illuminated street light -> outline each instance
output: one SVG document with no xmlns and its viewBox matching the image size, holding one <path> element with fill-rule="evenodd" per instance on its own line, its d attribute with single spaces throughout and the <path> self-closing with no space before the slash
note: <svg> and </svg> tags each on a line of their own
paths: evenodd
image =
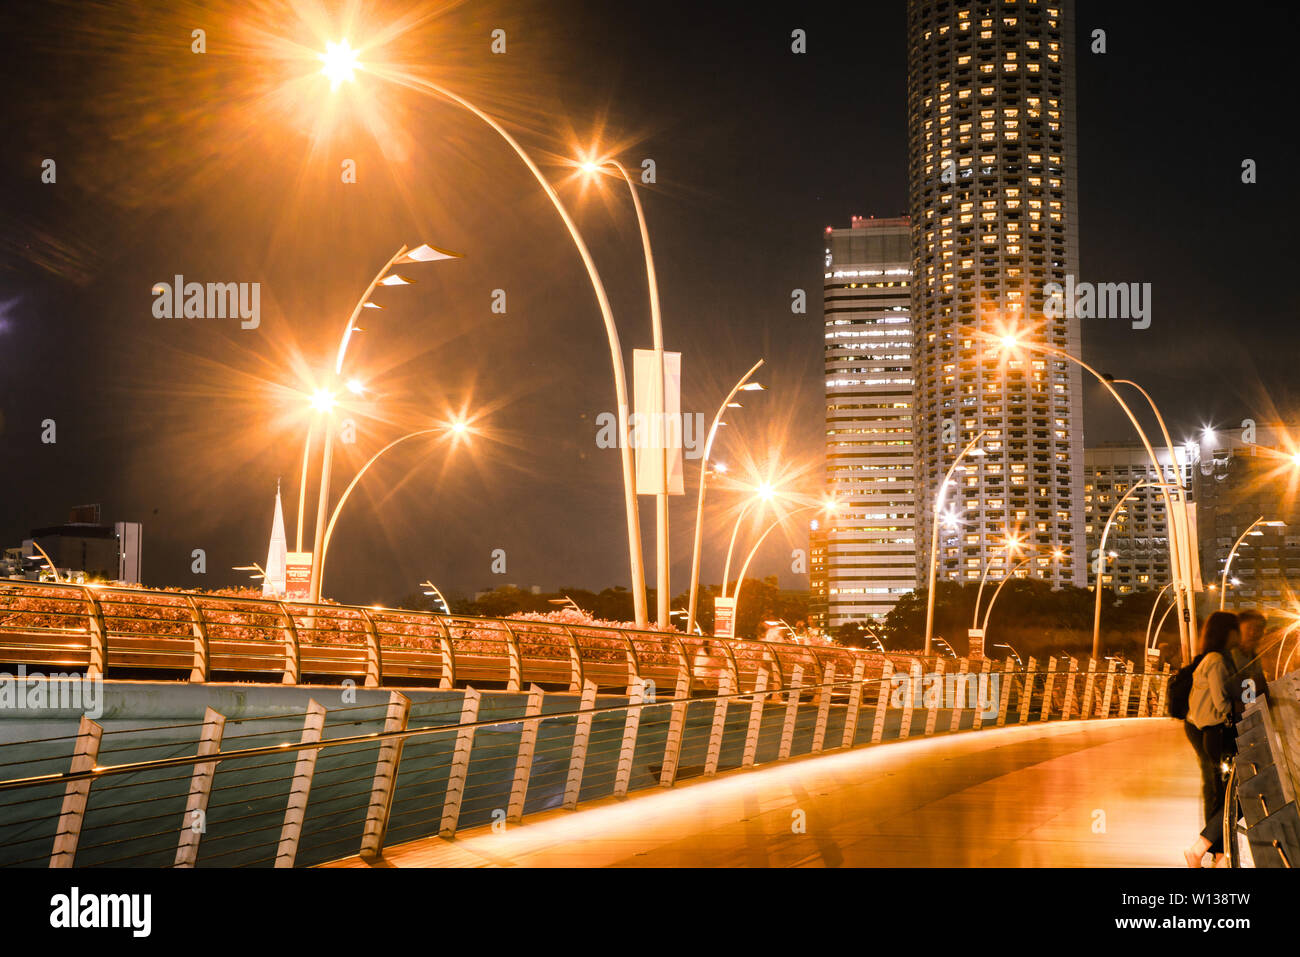
<svg viewBox="0 0 1300 957">
<path fill-rule="evenodd" d="M 618 409 L 619 437 L 631 578 L 636 623 L 640 628 L 646 625 L 646 595 L 637 504 L 633 451 L 629 438 L 629 403 L 622 349 L 608 298 L 591 254 L 577 227 L 554 188 L 528 153 L 499 122 L 469 101 L 439 84 L 407 73 L 374 67 L 369 72 L 390 82 L 437 96 L 470 112 L 500 136 L 525 165 L 543 190 L 563 222 L 585 267 L 603 319 L 609 347 Z M 361 65 L 353 58 L 345 61 L 355 69 Z M 335 70 L 335 75 L 350 76 L 350 71 Z"/>
<path fill-rule="evenodd" d="M 936 578 L 939 543 L 939 528 L 943 506 L 943 500 L 954 473 L 962 459 L 969 454 L 985 454 L 983 449 L 976 450 L 977 443 L 987 434 L 989 430 L 980 430 L 955 458 L 939 487 L 934 506 L 928 579 L 926 624 L 924 654 L 928 657 L 932 652 L 932 644 Z"/>
<path fill-rule="evenodd" d="M 426 580 L 420 584 L 429 590 L 424 592 L 423 595 L 436 597 L 443 607 L 445 614 L 451 615 L 449 604 L 439 589 L 430 580 Z"/>
<path fill-rule="evenodd" d="M 579 614 L 586 615 L 586 613 L 569 595 L 565 595 L 559 599 L 548 599 L 548 603 L 561 606 L 567 606 Z"/>
<path fill-rule="evenodd" d="M 335 90 L 344 82 L 354 79 L 354 72 L 359 66 L 358 59 L 359 51 L 353 50 L 345 39 L 337 43 L 328 42 L 326 52 L 317 55 L 324 65 L 321 72 L 330 79 L 331 90 Z"/>
<path fill-rule="evenodd" d="M 1023 350 L 1042 353 L 1073 363 L 1093 376 L 1107 391 L 1124 412 L 1137 434 L 1155 471 L 1163 478 L 1164 470 L 1145 431 L 1133 411 L 1120 394 L 1111 378 L 1101 373 L 1075 355 L 1042 342 L 1025 342 L 1018 334 L 988 335 L 972 330 L 967 334 L 996 343 L 1002 349 L 1008 352 Z M 1192 635 L 1189 629 L 1190 613 L 1183 603 L 1185 595 L 1190 600 L 1189 579 L 1184 568 L 1176 531 L 1169 534 L 1170 564 L 1177 586 L 1176 594 L 1183 612 L 1179 617 L 1180 638 L 1184 660 L 1190 660 L 1192 653 Z M 1176 513 L 1167 489 L 1163 485 L 1161 491 L 1167 515 L 1172 516 Z"/>
<path fill-rule="evenodd" d="M 254 562 L 253 564 L 242 566 L 233 566 L 232 570 L 252 572 L 258 573 L 248 576 L 252 579 L 265 579 L 266 572 L 259 564 Z"/>
<path fill-rule="evenodd" d="M 1095 572 L 1095 598 L 1092 658 L 1100 659 L 1100 622 L 1102 603 L 1102 590 L 1106 557 L 1116 557 L 1116 553 L 1106 551 L 1106 543 L 1112 523 L 1129 498 L 1138 490 L 1145 487 L 1156 487 L 1165 483 L 1141 480 L 1128 488 L 1112 508 L 1105 522 L 1098 546 L 1098 555 Z"/>
<path fill-rule="evenodd" d="M 720 405 L 707 435 L 701 462 L 691 570 L 691 578 L 686 629 L 687 634 L 693 633 L 696 621 L 703 529 L 703 512 L 709 465 L 714 439 L 724 411 L 739 391 L 757 391 L 763 388 L 759 383 L 749 381 L 765 361 L 760 359 L 738 381 Z M 713 470 L 724 475 L 728 469 L 724 463 L 716 463 Z"/>
<path fill-rule="evenodd" d="M 335 402 L 334 395 L 327 389 L 318 389 L 313 398 L 313 406 L 327 418 L 323 423 L 324 438 L 319 485 L 308 601 L 315 604 L 320 601 L 323 556 L 326 534 L 324 524 L 328 506 L 334 430 L 330 416 Z M 336 380 L 342 376 L 345 357 L 353 333 L 357 331 L 356 320 L 378 285 L 409 284 L 409 281 L 389 274 L 391 267 L 400 264 L 422 263 L 463 258 L 459 254 L 436 248 L 425 243 L 413 248 L 402 245 L 374 276 L 349 316 L 339 346 L 334 373 Z M 304 453 L 304 468 L 300 486 L 299 547 L 301 551 L 301 532 L 304 516 L 306 468 L 309 457 L 311 430 L 309 426 L 307 444 Z M 389 283 L 388 279 L 397 279 L 398 283 Z"/>
<path fill-rule="evenodd" d="M 1146 632 L 1145 645 L 1147 655 L 1151 656 L 1154 651 L 1154 647 L 1152 643 L 1152 626 L 1154 623 L 1156 611 L 1159 605 L 1160 599 L 1164 594 L 1175 582 L 1171 581 L 1164 586 L 1157 592 L 1151 611 Z"/>
<path fill-rule="evenodd" d="M 397 445 L 415 437 L 438 433 L 445 434 L 450 428 L 444 427 L 418 430 L 404 435 L 392 441 L 375 453 L 357 472 L 343 493 L 321 535 L 317 535 L 320 542 L 313 556 L 313 595 L 311 600 L 314 604 L 319 602 L 326 556 L 333 530 L 344 506 L 353 490 L 370 467 L 384 454 Z"/>
<path fill-rule="evenodd" d="M 989 573 L 992 568 L 992 562 L 987 562 L 985 566 L 980 582 L 973 614 L 972 629 L 978 628 L 979 620 L 979 612 L 982 599 L 982 595 Z M 1015 556 L 1024 545 L 1024 540 L 1008 532 L 1005 538 L 1003 547 L 1006 549 L 1008 558 Z M 949 524 L 945 520 L 945 525 Z"/>
<path fill-rule="evenodd" d="M 581 167 L 592 175 L 607 167 L 615 169 L 628 186 L 637 218 L 642 245 L 648 286 L 654 360 L 654 386 L 652 396 L 656 435 L 654 446 L 660 462 L 656 496 L 657 592 L 657 623 L 662 628 L 668 627 L 671 597 L 670 581 L 668 492 L 669 488 L 669 460 L 667 444 L 665 361 L 660 301 L 654 261 L 646 219 L 635 182 L 623 165 L 616 159 L 606 158 L 599 162 L 585 161 Z"/>
<path fill-rule="evenodd" d="M 733 621 L 737 620 L 738 599 L 747 569 L 769 533 L 786 519 L 803 512 L 813 509 L 819 509 L 823 511 L 829 516 L 834 514 L 842 504 L 832 499 L 821 503 L 804 506 L 794 510 L 772 522 L 758 538 L 743 564 L 737 577 L 735 586 L 730 597 L 734 600 L 732 609 Z"/>
<path fill-rule="evenodd" d="M 1258 526 L 1271 527 L 1284 527 L 1285 523 L 1279 520 L 1273 520 L 1265 521 L 1264 517 L 1260 515 L 1242 534 L 1233 545 L 1225 562 L 1219 590 L 1220 594 L 1220 601 L 1219 610 L 1225 610 L 1228 582 L 1228 575 L 1231 564 L 1239 548 L 1248 536 L 1264 534 L 1255 530 Z M 1240 583 L 1234 580 L 1234 584 Z"/>
</svg>

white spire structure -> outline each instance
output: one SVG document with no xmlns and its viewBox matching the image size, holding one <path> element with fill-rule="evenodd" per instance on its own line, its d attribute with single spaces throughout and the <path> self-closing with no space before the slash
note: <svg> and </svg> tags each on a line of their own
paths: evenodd
<svg viewBox="0 0 1300 957">
<path fill-rule="evenodd" d="M 277 480 L 277 488 L 273 524 L 263 580 L 263 596 L 282 598 L 286 592 L 287 556 L 287 545 L 279 484 Z"/>
</svg>

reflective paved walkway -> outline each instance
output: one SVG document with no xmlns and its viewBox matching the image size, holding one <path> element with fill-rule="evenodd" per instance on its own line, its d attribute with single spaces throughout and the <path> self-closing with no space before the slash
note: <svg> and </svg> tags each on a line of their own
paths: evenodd
<svg viewBox="0 0 1300 957">
<path fill-rule="evenodd" d="M 1128 718 L 1087 723 L 1075 721 L 958 734 L 864 748 L 687 782 L 672 790 L 636 793 L 624 801 L 597 801 L 574 812 L 547 811 L 499 834 L 486 826 L 460 832 L 453 842 L 430 838 L 388 848 L 384 860 L 372 865 L 354 857 L 325 866 L 445 867 L 450 866 L 1150 866 L 1183 866 L 1181 852 L 1200 828 L 1199 774 L 1179 721 Z"/>
</svg>

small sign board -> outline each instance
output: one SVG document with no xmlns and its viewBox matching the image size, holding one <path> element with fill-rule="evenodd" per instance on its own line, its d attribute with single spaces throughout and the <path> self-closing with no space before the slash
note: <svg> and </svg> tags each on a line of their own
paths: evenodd
<svg viewBox="0 0 1300 957">
<path fill-rule="evenodd" d="M 734 611 L 736 602 L 734 598 L 714 597 L 714 637 L 729 638 L 734 637 Z"/>
<path fill-rule="evenodd" d="M 985 633 L 983 629 L 979 628 L 968 629 L 969 648 L 968 657 L 971 659 L 982 659 L 985 657 L 984 653 Z"/>
</svg>

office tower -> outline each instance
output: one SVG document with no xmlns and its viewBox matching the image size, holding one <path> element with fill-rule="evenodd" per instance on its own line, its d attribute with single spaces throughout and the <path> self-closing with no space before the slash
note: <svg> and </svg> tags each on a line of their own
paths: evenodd
<svg viewBox="0 0 1300 957">
<path fill-rule="evenodd" d="M 986 565 L 1003 561 L 1000 544 L 1008 531 L 1026 536 L 1041 557 L 1028 570 L 1056 585 L 1085 584 L 1081 372 L 1063 359 L 1028 352 L 1010 358 L 971 333 L 995 335 L 1030 329 L 1024 339 L 1080 354 L 1079 321 L 1067 315 L 1045 320 L 1045 283 L 1064 283 L 1077 264 L 1073 61 L 1075 46 L 1071 5 L 1062 0 L 977 2 L 910 0 L 908 7 L 909 208 L 912 226 L 912 308 L 916 346 L 917 582 L 924 586 L 929 566 L 930 530 L 939 486 L 958 453 L 981 430 L 989 431 L 981 445 L 988 455 L 964 459 L 943 502 L 939 577 L 978 581 Z"/>
<path fill-rule="evenodd" d="M 1088 560 L 1094 564 L 1105 524 L 1114 510 L 1115 514 L 1106 542 L 1107 553 L 1113 553 L 1105 562 L 1102 587 L 1120 596 L 1142 591 L 1158 591 L 1171 581 L 1167 515 L 1163 496 L 1158 486 L 1144 485 L 1131 492 L 1122 509 L 1115 511 L 1118 502 L 1140 482 L 1160 480 L 1144 447 L 1133 443 L 1104 443 L 1084 451 L 1084 510 Z M 1191 478 L 1191 455 L 1184 446 L 1176 446 L 1173 451 L 1176 464 L 1172 466 L 1169 451 L 1162 447 L 1155 449 L 1167 481 L 1188 487 Z M 1089 582 L 1095 581 L 1095 571 L 1089 569 Z"/>
<path fill-rule="evenodd" d="M 914 509 L 912 429 L 912 330 L 909 305 L 911 258 L 908 218 L 874 220 L 854 216 L 850 228 L 826 229 L 824 300 L 826 428 L 826 490 L 841 506 L 819 531 L 816 544 L 824 550 L 812 568 L 812 592 L 827 629 L 887 614 L 899 597 L 914 588 Z"/>
</svg>

